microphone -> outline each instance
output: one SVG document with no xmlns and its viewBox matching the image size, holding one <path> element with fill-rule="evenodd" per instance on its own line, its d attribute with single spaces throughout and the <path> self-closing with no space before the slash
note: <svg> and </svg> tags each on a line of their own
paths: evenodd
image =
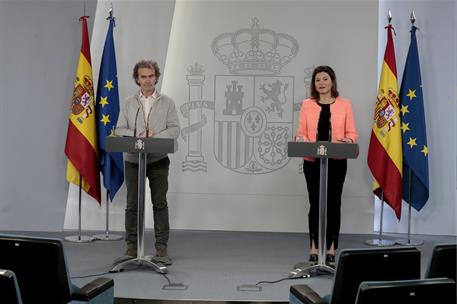
<svg viewBox="0 0 457 304">
<path fill-rule="evenodd" d="M 141 107 L 139 106 L 138 105 L 138 109 L 136 113 L 134 125 L 134 137 L 136 137 L 137 129 L 137 121 L 139 113 L 139 111 Z"/>
<path fill-rule="evenodd" d="M 331 142 L 332 132 L 331 116 L 331 112 L 329 110 L 329 128 L 328 141 Z"/>
<path fill-rule="evenodd" d="M 152 106 L 151 106 L 148 113 L 146 121 L 146 135 L 148 135 L 149 129 L 149 121 L 150 115 L 152 111 Z"/>
</svg>

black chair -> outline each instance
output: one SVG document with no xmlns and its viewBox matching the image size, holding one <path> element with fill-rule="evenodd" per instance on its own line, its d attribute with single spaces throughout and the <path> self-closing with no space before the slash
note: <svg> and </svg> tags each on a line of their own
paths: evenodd
<svg viewBox="0 0 457 304">
<path fill-rule="evenodd" d="M 428 269 L 425 276 L 427 278 L 439 278 L 446 277 L 456 281 L 456 272 L 457 248 L 457 244 L 436 244 L 433 250 L 432 257 L 429 264 Z"/>
<path fill-rule="evenodd" d="M 323 298 L 307 285 L 292 285 L 290 289 L 290 303 L 297 304 L 323 303 L 342 304 L 354 303 L 360 283 L 364 281 L 377 281 L 400 280 L 420 279 L 420 251 L 413 247 L 400 247 L 396 248 L 380 248 L 350 249 L 342 250 L 339 255 L 333 285 L 333 289 L 328 301 Z"/>
<path fill-rule="evenodd" d="M 113 303 L 114 299 L 114 283 L 112 279 L 104 278 L 98 278 L 87 284 L 83 287 L 79 288 L 72 284 L 68 272 L 62 241 L 58 239 L 36 237 L 5 235 L 0 235 L 0 269 L 7 269 L 14 272 L 21 292 L 22 300 L 24 304 L 33 303 L 44 303 L 55 304 L 68 303 L 75 300 L 87 303 Z"/>
<path fill-rule="evenodd" d="M 2 303 L 15 304 L 22 304 L 22 300 L 20 292 L 14 272 L 7 270 L 0 269 L 0 299 Z"/>
<path fill-rule="evenodd" d="M 435 278 L 433 279 L 395 281 L 373 282 L 361 282 L 357 295 L 356 304 L 380 304 L 391 303 L 414 304 L 428 304 L 432 303 L 449 304 L 456 304 L 456 285 L 454 281 L 448 278 Z"/>
</svg>

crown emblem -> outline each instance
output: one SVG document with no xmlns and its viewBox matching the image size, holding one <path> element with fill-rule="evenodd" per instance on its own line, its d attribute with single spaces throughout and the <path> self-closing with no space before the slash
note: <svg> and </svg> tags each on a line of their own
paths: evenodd
<svg viewBox="0 0 457 304">
<path fill-rule="evenodd" d="M 277 33 L 269 29 L 260 29 L 258 18 L 253 18 L 251 28 L 240 29 L 232 33 L 222 33 L 215 38 L 212 43 L 212 50 L 214 55 L 223 63 L 227 66 L 231 74 L 255 74 L 259 75 L 270 74 L 279 74 L 282 68 L 286 65 L 297 55 L 299 48 L 297 40 L 288 34 Z"/>
<path fill-rule="evenodd" d="M 203 75 L 203 74 L 205 70 L 203 66 L 198 64 L 196 61 L 195 64 L 188 67 L 188 69 L 187 69 L 191 76 L 192 75 Z"/>
</svg>

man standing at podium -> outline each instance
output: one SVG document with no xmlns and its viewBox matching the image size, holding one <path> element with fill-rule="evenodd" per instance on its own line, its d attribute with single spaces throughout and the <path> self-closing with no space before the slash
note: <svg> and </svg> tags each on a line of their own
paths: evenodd
<svg viewBox="0 0 457 304">
<path fill-rule="evenodd" d="M 135 64 L 133 71 L 133 77 L 135 82 L 140 88 L 137 93 L 125 99 L 121 105 L 116 131 L 116 135 L 140 137 L 169 138 L 177 139 L 180 129 L 178 116 L 174 102 L 171 98 L 158 92 L 155 87 L 160 77 L 160 70 L 156 61 L 142 60 Z M 169 265 L 173 262 L 167 253 L 167 245 L 169 237 L 169 219 L 167 199 L 168 183 L 168 176 L 170 161 L 167 154 L 147 154 L 147 160 L 146 175 L 149 181 L 153 211 L 156 255 L 154 260 Z M 125 161 L 125 178 L 127 190 L 127 203 L 125 213 L 126 242 L 127 248 L 126 255 L 136 257 L 137 253 L 138 180 L 138 154 L 132 153 L 126 153 L 124 157 Z"/>
</svg>

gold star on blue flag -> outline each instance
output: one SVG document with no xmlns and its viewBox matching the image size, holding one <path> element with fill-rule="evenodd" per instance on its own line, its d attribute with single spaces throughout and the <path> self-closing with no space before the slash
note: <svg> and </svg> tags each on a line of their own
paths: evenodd
<svg viewBox="0 0 457 304">
<path fill-rule="evenodd" d="M 97 90 L 97 103 L 96 112 L 97 110 L 99 155 L 101 171 L 103 175 L 103 184 L 107 191 L 111 201 L 113 200 L 116 193 L 124 181 L 123 157 L 122 153 L 116 152 L 107 152 L 105 149 L 105 138 L 111 134 L 113 129 L 117 123 L 119 112 L 119 99 L 117 75 L 116 61 L 113 34 L 114 22 L 114 18 L 110 16 L 108 30 L 103 51 Z"/>
<path fill-rule="evenodd" d="M 402 138 L 403 158 L 402 198 L 418 211 L 425 205 L 429 197 L 428 147 L 427 143 L 425 118 L 419 57 L 416 36 L 416 27 L 412 25 L 411 34 L 411 39 L 404 71 L 400 92 L 400 101 L 402 109 L 407 109 L 407 111 L 402 111 L 402 125 L 407 127 L 403 128 Z"/>
</svg>

